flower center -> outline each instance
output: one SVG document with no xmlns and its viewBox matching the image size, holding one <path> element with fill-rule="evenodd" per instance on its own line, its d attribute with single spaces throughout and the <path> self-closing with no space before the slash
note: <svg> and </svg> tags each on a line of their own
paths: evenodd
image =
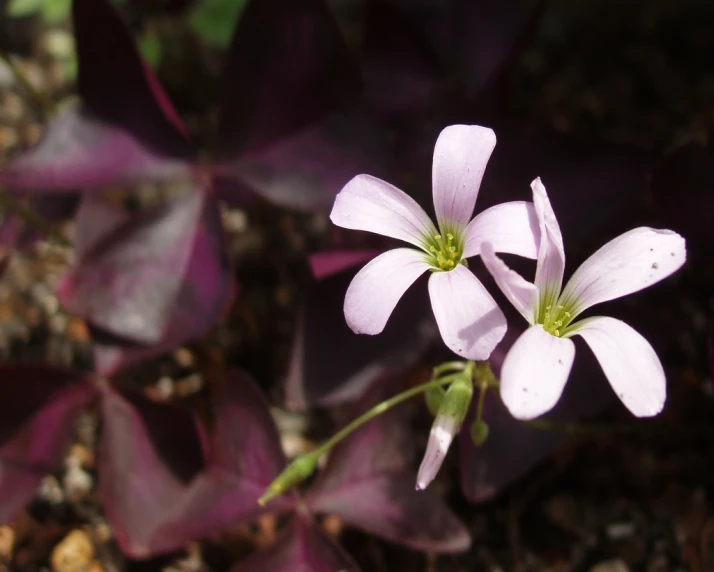
<svg viewBox="0 0 714 572">
<path fill-rule="evenodd" d="M 559 338 L 563 334 L 564 334 L 573 317 L 571 312 L 567 311 L 564 305 L 557 305 L 554 309 L 552 305 L 549 305 L 544 308 L 544 312 L 542 318 L 542 325 L 545 331 Z"/>
<path fill-rule="evenodd" d="M 452 233 L 448 232 L 444 236 L 438 234 L 429 238 L 428 245 L 428 250 L 431 259 L 429 262 L 435 270 L 440 270 L 447 271 L 452 270 L 460 263 L 467 263 L 462 258 L 462 251 L 457 241 Z"/>
</svg>

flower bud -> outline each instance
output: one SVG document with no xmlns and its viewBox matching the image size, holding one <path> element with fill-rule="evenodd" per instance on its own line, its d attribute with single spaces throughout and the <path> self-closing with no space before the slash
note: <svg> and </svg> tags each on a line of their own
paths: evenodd
<svg viewBox="0 0 714 572">
<path fill-rule="evenodd" d="M 489 427 L 482 419 L 478 419 L 474 421 L 471 427 L 471 437 L 472 441 L 476 446 L 480 446 L 484 444 L 488 437 L 489 433 Z"/>
<path fill-rule="evenodd" d="M 299 484 L 306 479 L 311 476 L 315 469 L 319 456 L 311 453 L 299 456 L 290 463 L 274 480 L 268 487 L 263 495 L 258 501 L 259 505 L 264 506 L 270 501 Z"/>
<path fill-rule="evenodd" d="M 468 411 L 473 393 L 473 387 L 470 375 L 457 378 L 449 387 L 444 396 L 431 429 L 427 448 L 418 473 L 416 489 L 423 490 L 436 476 L 455 434 L 459 431 Z"/>
<path fill-rule="evenodd" d="M 427 406 L 429 410 L 432 415 L 436 416 L 443 401 L 445 394 L 445 390 L 440 386 L 433 386 L 426 390 L 425 395 L 425 399 Z"/>
</svg>

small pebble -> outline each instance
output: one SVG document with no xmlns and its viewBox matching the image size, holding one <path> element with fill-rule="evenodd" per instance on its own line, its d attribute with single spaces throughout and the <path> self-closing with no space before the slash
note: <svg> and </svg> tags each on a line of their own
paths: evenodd
<svg viewBox="0 0 714 572">
<path fill-rule="evenodd" d="M 94 563 L 94 548 L 90 539 L 86 533 L 80 530 L 73 530 L 56 546 L 52 552 L 50 560 L 53 572 L 89 572 Z"/>
<path fill-rule="evenodd" d="M 611 540 L 618 541 L 624 540 L 633 536 L 636 529 L 635 524 L 631 522 L 619 522 L 617 523 L 613 523 L 607 526 L 606 533 Z"/>
<path fill-rule="evenodd" d="M 0 526 L 0 561 L 7 561 L 11 558 L 15 537 L 15 531 L 9 526 Z"/>
<path fill-rule="evenodd" d="M 67 498 L 74 502 L 79 501 L 91 491 L 93 486 L 93 480 L 90 474 L 80 467 L 80 461 L 77 457 L 71 456 L 64 461 L 67 469 L 63 477 L 63 487 Z"/>
<path fill-rule="evenodd" d="M 612 560 L 604 561 L 593 566 L 590 570 L 590 572 L 629 572 L 629 568 L 622 560 L 618 559 L 614 559 Z"/>
</svg>

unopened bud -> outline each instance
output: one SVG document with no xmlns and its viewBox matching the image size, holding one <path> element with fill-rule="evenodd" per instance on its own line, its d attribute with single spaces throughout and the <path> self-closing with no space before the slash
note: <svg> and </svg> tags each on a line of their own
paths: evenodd
<svg viewBox="0 0 714 572">
<path fill-rule="evenodd" d="M 440 386 L 433 386 L 426 390 L 425 395 L 425 400 L 428 408 L 430 412 L 433 416 L 436 416 L 443 401 L 446 391 Z"/>
<path fill-rule="evenodd" d="M 433 480 L 441 466 L 450 445 L 455 435 L 460 429 L 468 411 L 473 393 L 473 387 L 470 374 L 458 378 L 450 385 L 443 398 L 432 426 L 426 451 L 417 476 L 417 490 L 423 490 Z"/>
<path fill-rule="evenodd" d="M 488 437 L 489 433 L 489 428 L 487 424 L 482 420 L 475 420 L 471 427 L 471 437 L 472 441 L 476 446 L 480 446 L 484 444 Z"/>
<path fill-rule="evenodd" d="M 312 475 L 315 469 L 319 455 L 308 453 L 297 457 L 282 471 L 268 487 L 263 495 L 258 501 L 259 505 L 264 506 L 270 501 L 296 486 Z"/>
</svg>

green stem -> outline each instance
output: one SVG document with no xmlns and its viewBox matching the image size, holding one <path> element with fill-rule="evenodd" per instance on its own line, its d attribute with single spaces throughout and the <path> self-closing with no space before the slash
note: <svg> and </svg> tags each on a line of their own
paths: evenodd
<svg viewBox="0 0 714 572">
<path fill-rule="evenodd" d="M 452 361 L 443 363 L 433 368 L 433 379 L 449 371 L 461 371 L 465 370 L 469 363 L 473 362 L 456 361 Z"/>
<path fill-rule="evenodd" d="M 423 384 L 416 386 L 380 403 L 358 417 L 313 451 L 299 456 L 290 463 L 272 482 L 258 501 L 259 506 L 264 506 L 273 499 L 301 483 L 313 473 L 320 457 L 326 452 L 362 425 L 402 402 L 431 388 L 448 384 L 464 375 L 464 370 L 441 378 L 431 380 Z M 469 380 L 471 376 L 470 366 L 466 363 L 469 370 Z"/>
<path fill-rule="evenodd" d="M 478 399 L 476 413 L 476 422 L 482 421 L 483 417 L 483 412 L 485 397 L 488 391 L 489 386 L 483 382 L 480 386 L 479 396 Z"/>
<path fill-rule="evenodd" d="M 58 244 L 69 247 L 72 244 L 64 238 L 51 224 L 42 217 L 30 209 L 23 205 L 12 196 L 12 194 L 5 189 L 0 189 L 0 206 L 7 210 L 12 212 L 32 227 L 41 231 Z"/>
<path fill-rule="evenodd" d="M 377 416 L 380 415 L 393 407 L 414 396 L 424 392 L 430 388 L 449 384 L 462 375 L 462 371 L 447 376 L 432 380 L 409 389 L 378 404 L 355 419 L 339 431 L 310 454 L 320 456 L 326 452 L 361 426 Z"/>
<path fill-rule="evenodd" d="M 41 92 L 31 83 L 6 51 L 0 48 L 0 57 L 8 66 L 18 82 L 34 101 L 37 107 L 39 107 L 46 117 L 50 117 L 54 114 L 55 108 L 53 103 L 46 95 Z"/>
</svg>

